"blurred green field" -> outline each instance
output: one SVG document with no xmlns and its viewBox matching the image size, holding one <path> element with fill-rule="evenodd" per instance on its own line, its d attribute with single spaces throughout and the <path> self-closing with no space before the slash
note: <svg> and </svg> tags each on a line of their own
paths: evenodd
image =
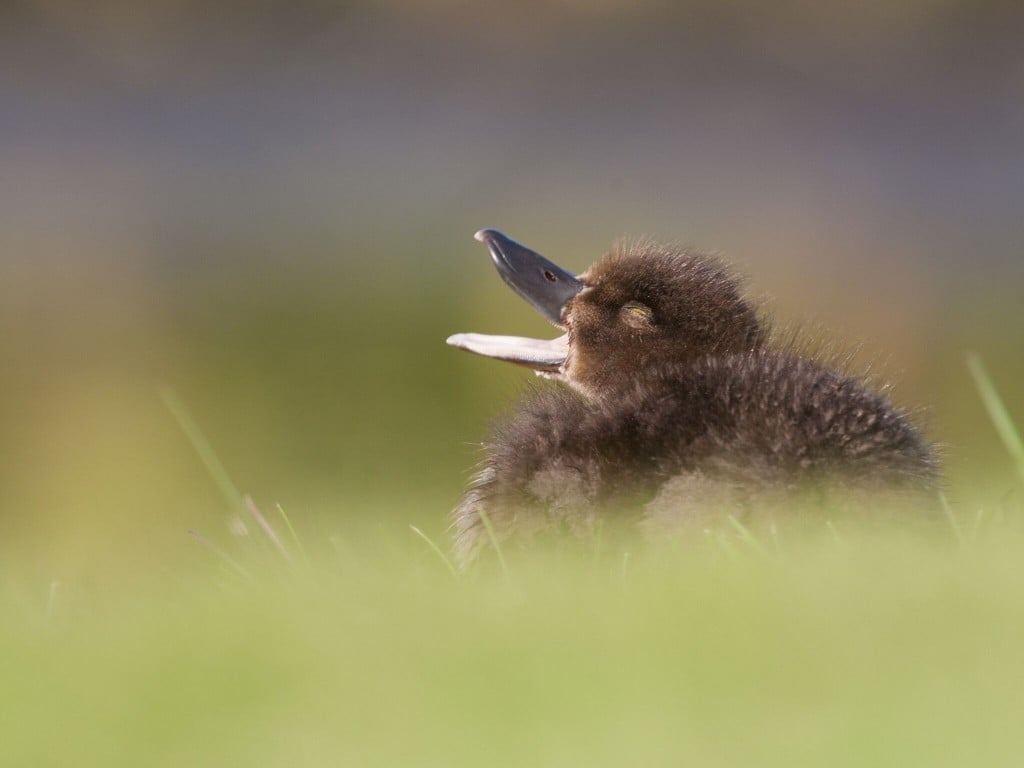
<svg viewBox="0 0 1024 768">
<path fill-rule="evenodd" d="M 399 539 L 372 533 L 316 543 L 306 562 L 291 545 L 295 568 L 251 542 L 234 555 L 251 580 L 203 552 L 188 569 L 127 579 L 119 588 L 93 592 L 78 585 L 29 583 L 8 560 L 1 589 L 0 652 L 3 669 L 2 753 L 6 765 L 445 765 L 908 765 L 913 766 L 1016 765 L 1024 747 L 1024 661 L 1024 522 L 1019 505 L 1000 516 L 963 519 L 960 539 L 947 527 L 923 537 L 895 529 L 865 533 L 852 525 L 784 530 L 776 537 L 753 541 L 727 526 L 703 539 L 654 548 L 608 541 L 588 554 L 538 551 L 509 565 L 455 579 L 425 543 L 411 533 Z"/>
<path fill-rule="evenodd" d="M 600 535 L 579 545 L 509 552 L 458 575 L 439 543 L 419 530 L 348 524 L 325 538 L 301 529 L 282 509 L 262 511 L 236 489 L 201 430 L 174 393 L 163 393 L 168 409 L 224 497 L 231 536 L 193 534 L 189 561 L 133 573 L 116 585 L 39 579 L 37 565 L 9 555 L 0 571 L 0 658 L 4 659 L 3 750 L 5 764 L 20 765 L 547 765 L 1016 765 L 1024 747 L 1024 659 L 1024 508 L 1015 489 L 996 505 L 947 506 L 944 520 L 875 523 L 850 518 L 784 521 L 756 534 L 729 518 L 696 535 L 656 542 Z M 1024 445 L 983 367 L 975 360 L 971 373 L 1010 462 L 1024 480 Z"/>
</svg>

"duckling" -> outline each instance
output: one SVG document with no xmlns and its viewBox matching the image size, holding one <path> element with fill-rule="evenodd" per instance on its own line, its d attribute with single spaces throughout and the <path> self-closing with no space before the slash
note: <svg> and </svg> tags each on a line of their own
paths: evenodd
<svg viewBox="0 0 1024 768">
<path fill-rule="evenodd" d="M 773 348 L 767 323 L 743 296 L 738 278 L 717 258 L 647 241 L 615 249 L 578 277 L 494 229 L 484 229 L 475 238 L 485 244 L 502 280 L 565 334 L 551 340 L 472 334 L 453 334 L 446 343 L 477 354 L 521 365 L 565 386 L 536 392 L 497 425 L 484 447 L 483 464 L 452 515 L 457 559 L 467 566 L 488 543 L 487 522 L 499 540 L 527 540 L 544 531 L 567 530 L 584 535 L 606 516 L 631 520 L 650 530 L 670 531 L 723 514 L 753 515 L 764 498 L 787 499 L 792 491 L 824 482 L 852 492 L 891 489 L 928 493 L 938 482 L 938 463 L 933 448 L 905 414 L 867 384 L 786 348 Z"/>
</svg>

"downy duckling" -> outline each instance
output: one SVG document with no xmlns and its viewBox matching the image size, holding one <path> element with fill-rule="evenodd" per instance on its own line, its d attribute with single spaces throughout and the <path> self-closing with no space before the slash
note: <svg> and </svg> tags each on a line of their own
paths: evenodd
<svg viewBox="0 0 1024 768">
<path fill-rule="evenodd" d="M 719 515 L 755 516 L 761 499 L 784 499 L 797 489 L 825 485 L 858 494 L 892 490 L 920 495 L 936 488 L 939 464 L 931 446 L 903 412 L 863 381 L 831 369 L 791 350 L 772 348 L 766 324 L 741 293 L 739 282 L 718 258 L 644 241 L 612 252 L 577 277 L 497 231 L 489 229 L 478 232 L 503 280 L 565 334 L 552 340 L 473 334 L 451 335 L 448 345 L 527 367 L 566 386 L 536 393 L 497 426 L 485 445 L 482 466 L 453 514 L 456 556 L 465 567 L 488 542 L 482 510 L 499 540 L 523 539 L 550 530 L 590 531 L 603 516 L 634 520 L 653 530 L 673 530 Z"/>
</svg>

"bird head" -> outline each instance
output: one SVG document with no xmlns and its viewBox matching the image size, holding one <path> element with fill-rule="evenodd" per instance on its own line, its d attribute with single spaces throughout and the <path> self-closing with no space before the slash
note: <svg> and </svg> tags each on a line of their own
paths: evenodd
<svg viewBox="0 0 1024 768">
<path fill-rule="evenodd" d="M 551 340 L 477 334 L 456 334 L 447 340 L 450 345 L 485 356 L 529 367 L 544 377 L 563 381 L 592 399 L 612 397 L 631 388 L 664 380 L 664 372 L 707 356 L 736 353 L 761 347 L 765 333 L 753 308 L 743 299 L 737 279 L 715 258 L 643 240 L 614 250 L 577 277 L 496 230 L 484 229 L 475 236 L 487 246 L 498 272 L 508 285 L 565 333 Z"/>
</svg>

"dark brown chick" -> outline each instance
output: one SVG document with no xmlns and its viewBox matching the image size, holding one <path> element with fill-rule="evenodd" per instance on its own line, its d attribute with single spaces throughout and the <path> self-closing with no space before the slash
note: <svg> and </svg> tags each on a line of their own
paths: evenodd
<svg viewBox="0 0 1024 768">
<path fill-rule="evenodd" d="M 865 383 L 790 352 L 769 347 L 766 326 L 743 296 L 736 278 L 716 258 L 646 242 L 612 252 L 577 278 L 495 230 L 482 230 L 476 237 L 487 245 L 502 278 L 566 334 L 551 341 L 463 333 L 449 338 L 448 344 L 529 367 L 570 387 L 537 392 L 497 426 L 485 445 L 482 467 L 453 514 L 457 557 L 465 566 L 487 543 L 482 510 L 500 539 L 524 541 L 552 529 L 584 533 L 609 516 L 659 530 L 673 530 L 726 513 L 745 516 L 790 500 L 795 492 L 812 487 L 838 489 L 863 502 L 865 492 L 927 493 L 937 483 L 937 462 L 932 448 L 904 414 Z"/>
</svg>

